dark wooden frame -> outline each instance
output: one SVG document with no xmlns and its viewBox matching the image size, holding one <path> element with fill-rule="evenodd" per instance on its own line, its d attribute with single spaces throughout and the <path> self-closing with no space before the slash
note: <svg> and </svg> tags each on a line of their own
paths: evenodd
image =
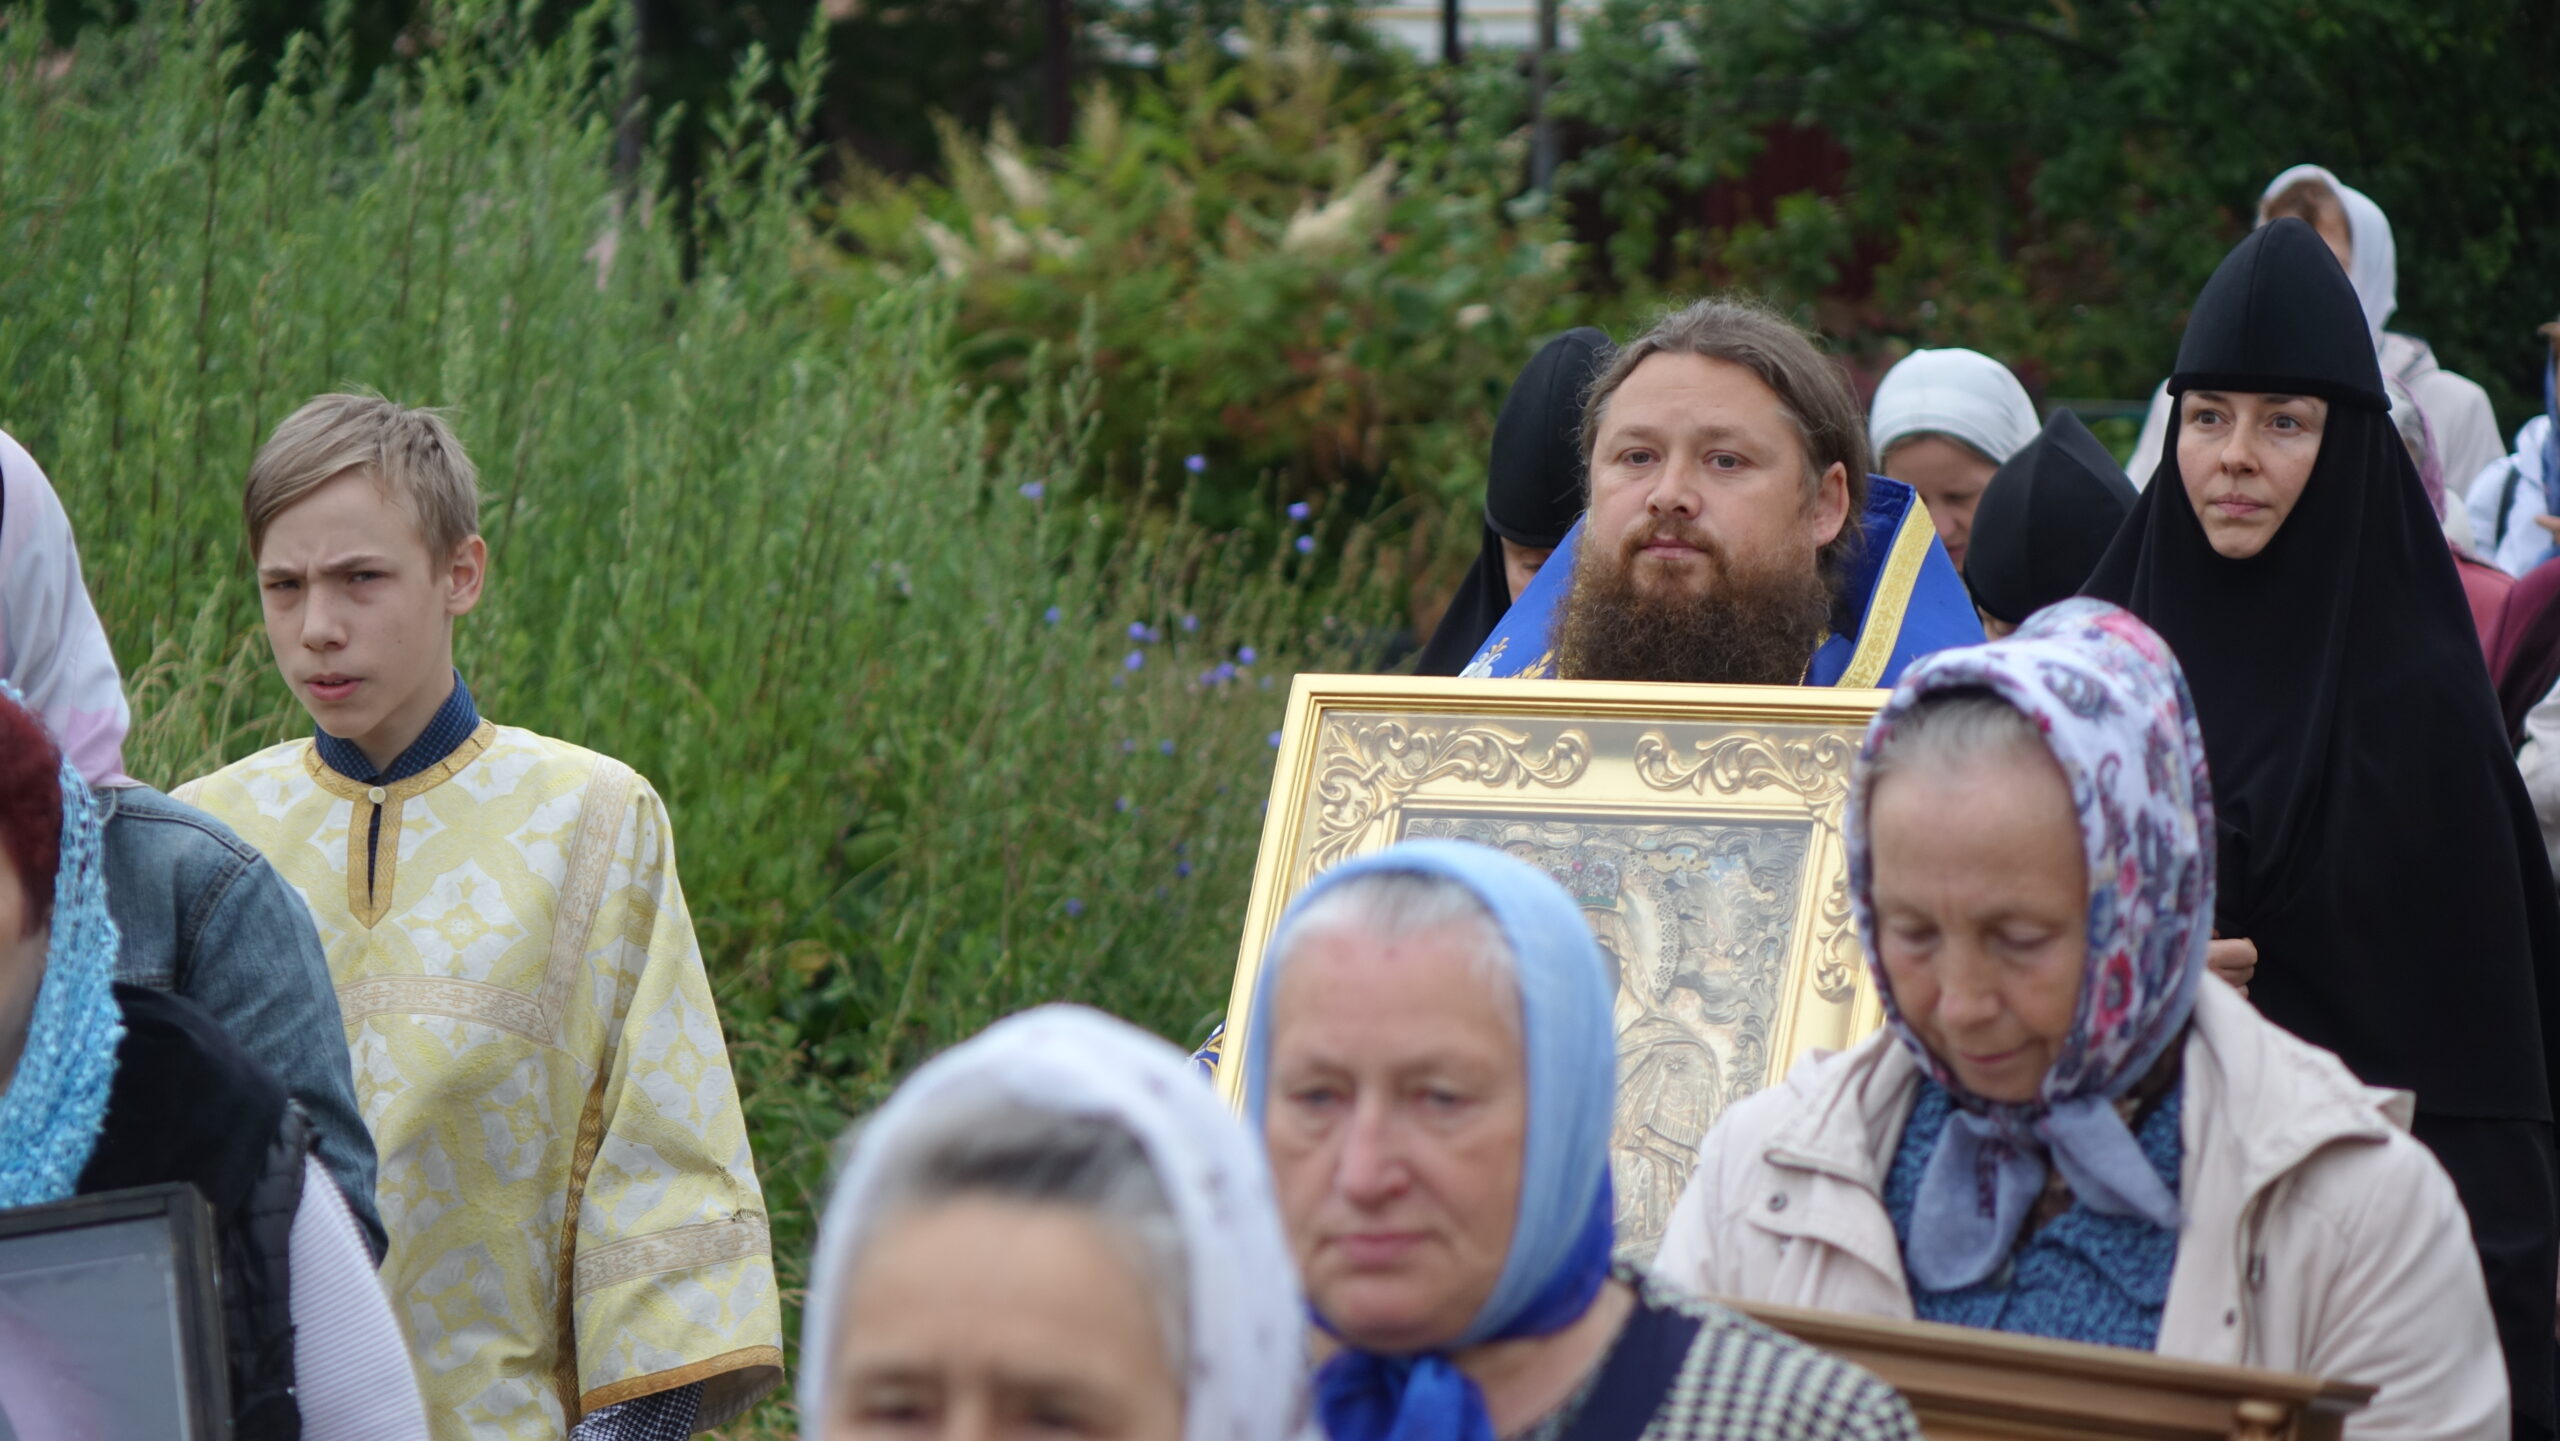
<svg viewBox="0 0 2560 1441">
<path fill-rule="evenodd" d="M 155 1220 L 173 1263 L 184 1402 L 197 1441 L 229 1441 L 232 1434 L 224 1328 L 219 1293 L 216 1232 L 209 1205 L 191 1184 L 167 1183 L 0 1211 L 0 1252 L 14 1239 Z M 9 1272 L 5 1262 L 0 1262 L 0 1276 Z"/>
<path fill-rule="evenodd" d="M 2337 1441 L 2347 1416 L 2369 1403 L 2375 1388 L 2291 1374 L 2181 1360 L 2150 1353 L 1913 1321 L 1896 1321 L 1749 1302 L 1734 1309 L 1875 1374 L 1906 1396 L 1930 1441 L 1987 1441 L 1991 1438 L 2034 1438 L 2049 1441 Z"/>
</svg>

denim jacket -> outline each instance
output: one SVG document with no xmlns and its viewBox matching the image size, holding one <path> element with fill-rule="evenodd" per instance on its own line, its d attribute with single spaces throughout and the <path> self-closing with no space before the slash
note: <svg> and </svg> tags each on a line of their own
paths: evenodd
<svg viewBox="0 0 2560 1441">
<path fill-rule="evenodd" d="M 213 1014 L 240 1045 L 278 1077 L 306 1111 L 316 1133 L 318 1159 L 338 1182 L 377 1259 L 386 1245 L 375 1201 L 376 1152 L 357 1108 L 337 998 L 316 931 L 304 902 L 266 860 L 221 822 L 146 785 L 100 790 L 109 909 L 121 936 L 117 980 L 184 996 Z"/>
</svg>

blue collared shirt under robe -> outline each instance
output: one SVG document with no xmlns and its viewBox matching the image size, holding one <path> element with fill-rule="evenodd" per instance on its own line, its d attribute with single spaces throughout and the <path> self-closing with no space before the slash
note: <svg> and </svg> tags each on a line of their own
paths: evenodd
<svg viewBox="0 0 2560 1441">
<path fill-rule="evenodd" d="M 385 787 L 414 776 L 450 757 L 479 727 L 480 717 L 471 694 L 458 671 L 454 673 L 452 691 L 421 733 L 386 767 L 377 769 L 357 744 L 315 727 L 314 744 L 322 762 L 338 773 L 365 786 Z M 372 809 L 367 838 L 368 891 L 370 895 L 380 832 L 382 806 L 378 801 Z"/>
</svg>

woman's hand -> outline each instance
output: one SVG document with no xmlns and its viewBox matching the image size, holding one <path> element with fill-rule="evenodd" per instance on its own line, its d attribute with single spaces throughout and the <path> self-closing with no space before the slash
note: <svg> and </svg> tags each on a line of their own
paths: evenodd
<svg viewBox="0 0 2560 1441">
<path fill-rule="evenodd" d="M 2258 951 L 2253 941 L 2246 939 L 2222 939 L 2217 931 L 2208 946 L 2207 963 L 2213 974 L 2236 989 L 2245 1000 L 2258 960 Z"/>
</svg>

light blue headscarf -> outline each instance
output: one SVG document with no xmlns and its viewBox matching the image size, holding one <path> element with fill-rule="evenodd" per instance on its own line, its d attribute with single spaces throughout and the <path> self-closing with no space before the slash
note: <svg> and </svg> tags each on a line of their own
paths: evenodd
<svg viewBox="0 0 2560 1441">
<path fill-rule="evenodd" d="M 1317 1379 L 1319 1408 L 1332 1441 L 1492 1441 L 1494 1433 L 1479 1390 L 1451 1361 L 1448 1353 L 1495 1340 L 1554 1332 L 1583 1315 L 1606 1280 L 1614 1234 L 1607 1156 L 1616 1078 L 1611 988 L 1601 956 L 1577 904 L 1542 871 L 1486 846 L 1422 839 L 1337 867 L 1307 887 L 1283 916 L 1275 937 L 1330 890 L 1363 876 L 1418 873 L 1463 885 L 1489 912 L 1516 960 L 1529 1107 L 1517 1217 L 1504 1269 L 1479 1313 L 1445 1351 L 1391 1357 L 1348 1349 L 1328 1361 Z M 1284 957 L 1269 954 L 1257 982 L 1246 1054 L 1247 1118 L 1260 1130 L 1268 1096 L 1273 997 Z"/>
<path fill-rule="evenodd" d="M 0 1102 L 0 1210 L 60 1200 L 72 1194 L 100 1136 L 123 1027 L 111 990 L 118 935 L 107 911 L 101 856 L 101 825 L 88 787 L 67 757 L 59 766 L 62 824 L 46 966 L 23 1054 Z M 0 703 L 27 708 L 18 689 L 0 680 Z"/>
</svg>

